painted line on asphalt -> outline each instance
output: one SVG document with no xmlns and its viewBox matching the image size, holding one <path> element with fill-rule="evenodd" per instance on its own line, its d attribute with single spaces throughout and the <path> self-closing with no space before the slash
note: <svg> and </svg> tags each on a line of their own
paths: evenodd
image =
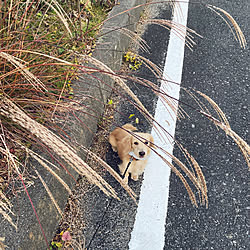
<svg viewBox="0 0 250 250">
<path fill-rule="evenodd" d="M 165 225 L 167 213 L 169 189 L 169 185 L 170 169 L 156 154 L 152 153 L 145 170 L 143 183 L 141 189 L 140 196 L 134 227 L 132 231 L 129 246 L 129 250 L 145 250 L 150 249 L 159 250 L 164 248 L 165 240 Z M 164 76 L 168 79 L 177 83 L 181 83 L 184 55 L 185 41 L 181 40 L 171 29 L 164 70 Z M 158 98 L 155 116 L 156 121 L 167 128 L 168 132 L 174 137 L 176 124 L 176 115 L 172 112 L 167 112 L 165 104 Z M 185 2 L 181 2 L 175 6 L 173 21 L 186 27 L 188 12 L 188 0 Z M 164 143 L 158 136 L 154 129 L 152 133 L 155 139 L 155 144 L 163 148 L 171 154 L 173 153 L 173 143 Z M 179 100 L 179 96 L 180 86 L 173 84 L 168 84 L 172 86 L 168 88 L 167 93 L 171 96 Z M 161 87 L 166 92 L 165 85 L 162 81 Z"/>
</svg>

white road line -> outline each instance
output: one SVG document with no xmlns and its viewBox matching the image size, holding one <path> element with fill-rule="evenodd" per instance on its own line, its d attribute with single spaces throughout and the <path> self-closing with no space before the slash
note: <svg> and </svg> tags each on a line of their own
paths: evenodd
<svg viewBox="0 0 250 250">
<path fill-rule="evenodd" d="M 164 248 L 165 240 L 165 224 L 167 213 L 170 169 L 157 155 L 152 153 L 145 170 L 143 183 L 142 184 L 139 202 L 133 230 L 131 234 L 131 239 L 129 243 L 129 250 L 160 250 Z M 177 83 L 181 83 L 182 71 L 183 66 L 185 42 L 182 40 L 171 30 L 170 37 L 165 64 L 164 69 L 164 75 L 168 78 Z M 176 122 L 176 116 L 172 114 L 172 117 L 166 110 L 166 108 L 160 100 L 158 100 L 155 116 L 155 119 L 162 125 L 169 128 L 168 131 L 174 138 Z M 186 27 L 188 12 L 188 0 L 185 2 L 180 2 L 175 8 L 173 20 L 174 21 Z M 152 132 L 156 144 L 162 147 L 170 153 L 174 152 L 172 143 L 164 144 L 153 130 Z M 179 100 L 179 96 L 180 86 L 173 84 L 167 93 Z M 171 124 L 167 125 L 166 121 Z M 163 82 L 161 88 L 163 88 Z"/>
</svg>

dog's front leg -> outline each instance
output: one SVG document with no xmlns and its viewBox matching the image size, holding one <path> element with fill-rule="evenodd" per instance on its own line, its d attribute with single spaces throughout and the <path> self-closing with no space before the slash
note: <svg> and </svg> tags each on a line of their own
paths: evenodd
<svg viewBox="0 0 250 250">
<path fill-rule="evenodd" d="M 140 177 L 136 174 L 131 174 L 131 179 L 135 181 L 138 181 L 138 177 Z"/>
</svg>

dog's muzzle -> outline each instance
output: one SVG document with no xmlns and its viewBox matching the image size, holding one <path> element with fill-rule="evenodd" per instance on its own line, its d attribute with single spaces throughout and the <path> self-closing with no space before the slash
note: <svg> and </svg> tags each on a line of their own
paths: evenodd
<svg viewBox="0 0 250 250">
<path fill-rule="evenodd" d="M 140 151 L 139 154 L 140 157 L 144 157 L 145 153 L 144 151 Z"/>
<path fill-rule="evenodd" d="M 128 154 L 137 160 L 147 160 L 148 159 L 148 155 L 147 157 L 142 157 L 146 154 L 145 153 L 144 151 L 140 151 L 139 154 L 141 157 L 136 156 L 134 153 L 135 152 L 130 151 L 132 152 L 128 152 L 130 153 Z"/>
</svg>

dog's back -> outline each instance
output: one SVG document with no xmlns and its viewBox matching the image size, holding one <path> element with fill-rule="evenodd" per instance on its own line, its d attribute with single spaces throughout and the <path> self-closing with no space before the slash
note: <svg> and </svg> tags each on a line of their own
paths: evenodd
<svg viewBox="0 0 250 250">
<path fill-rule="evenodd" d="M 125 128 L 123 129 L 131 131 L 135 131 L 138 129 L 131 124 L 128 123 L 122 126 L 122 128 Z"/>
<path fill-rule="evenodd" d="M 129 124 L 126 124 L 120 128 L 118 127 L 110 134 L 109 141 L 111 145 L 115 145 L 117 144 L 116 142 L 123 140 L 123 138 L 127 137 L 130 134 L 125 130 L 130 131 L 134 131 L 138 129 L 132 125 L 128 123 Z"/>
<path fill-rule="evenodd" d="M 117 151 L 117 148 L 119 144 L 125 140 L 130 137 L 129 133 L 125 131 L 134 131 L 138 129 L 132 125 L 128 123 L 129 124 L 126 124 L 120 128 L 118 127 L 110 134 L 109 139 L 109 143 L 111 144 L 114 151 Z"/>
</svg>

